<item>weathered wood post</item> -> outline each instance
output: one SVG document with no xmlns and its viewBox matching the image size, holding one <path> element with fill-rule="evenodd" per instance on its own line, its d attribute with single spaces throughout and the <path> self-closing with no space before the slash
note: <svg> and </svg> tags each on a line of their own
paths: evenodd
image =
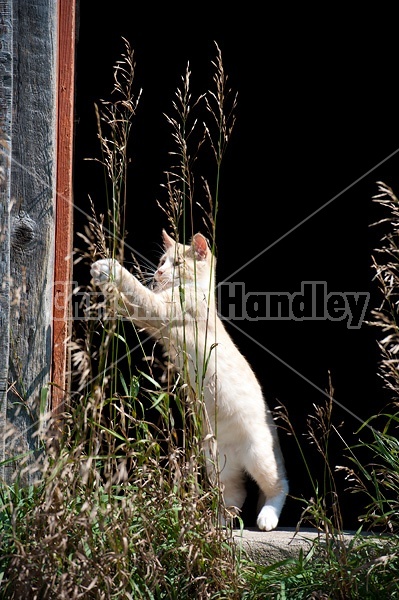
<svg viewBox="0 0 399 600">
<path fill-rule="evenodd" d="M 37 0 L 33 3 L 26 0 L 0 0 L 0 277 L 0 478 L 9 481 L 16 470 L 16 463 L 9 460 L 16 456 L 30 455 L 26 465 L 32 463 L 33 453 L 38 447 L 37 435 L 42 394 L 51 381 L 52 373 L 53 308 L 54 278 L 60 282 L 60 274 L 54 275 L 57 202 L 57 174 L 58 70 L 59 10 L 74 6 L 74 0 Z M 22 469 L 20 460 L 18 470 L 26 482 L 31 480 L 30 468 Z M 62 147 L 63 132 L 59 132 L 58 143 Z M 64 230 L 68 246 L 71 234 Z M 71 204 L 71 199 L 64 196 L 63 201 Z M 61 277 L 70 277 L 64 269 Z M 68 258 L 63 248 L 64 255 L 59 262 Z M 49 409 L 42 402 L 42 410 Z"/>
<path fill-rule="evenodd" d="M 12 73 L 13 68 L 12 55 L 12 0 L 0 0 L 0 145 L 0 296 L 0 446 L 0 464 L 6 457 L 5 449 L 6 439 L 5 433 L 6 425 L 6 414 L 8 383 L 8 363 L 10 336 L 10 210 L 11 191 L 10 178 L 11 154 L 12 108 L 12 84 L 13 80 Z M 0 471 L 0 475 L 4 472 L 4 468 Z"/>
</svg>

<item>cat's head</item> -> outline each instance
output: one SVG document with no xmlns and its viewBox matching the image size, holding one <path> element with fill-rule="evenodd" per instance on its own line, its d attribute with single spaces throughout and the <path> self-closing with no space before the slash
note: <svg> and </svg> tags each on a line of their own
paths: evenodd
<svg viewBox="0 0 399 600">
<path fill-rule="evenodd" d="M 154 275 L 154 281 L 156 289 L 162 290 L 179 285 L 194 285 L 202 289 L 208 289 L 210 284 L 211 274 L 211 269 L 215 268 L 214 260 L 212 263 L 212 254 L 206 239 L 201 233 L 197 233 L 193 236 L 189 245 L 184 245 L 176 242 L 163 230 L 162 232 L 164 251 Z"/>
</svg>

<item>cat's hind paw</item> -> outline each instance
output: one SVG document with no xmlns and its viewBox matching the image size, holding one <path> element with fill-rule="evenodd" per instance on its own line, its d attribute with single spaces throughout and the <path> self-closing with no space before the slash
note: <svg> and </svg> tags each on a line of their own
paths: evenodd
<svg viewBox="0 0 399 600">
<path fill-rule="evenodd" d="M 261 510 L 258 516 L 257 521 L 257 525 L 260 530 L 265 531 L 270 531 L 276 528 L 278 524 L 279 519 L 279 515 L 274 507 L 269 505 L 265 505 Z"/>
<path fill-rule="evenodd" d="M 117 288 L 121 285 L 122 275 L 122 267 L 115 259 L 102 259 L 94 262 L 90 270 L 94 283 L 101 289 L 108 288 L 110 284 L 114 284 Z"/>
</svg>

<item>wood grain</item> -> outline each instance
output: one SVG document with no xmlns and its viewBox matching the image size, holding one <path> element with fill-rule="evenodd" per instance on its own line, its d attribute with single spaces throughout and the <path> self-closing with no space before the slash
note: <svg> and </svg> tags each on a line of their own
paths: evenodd
<svg viewBox="0 0 399 600">
<path fill-rule="evenodd" d="M 56 76 L 57 0 L 37 0 L 33 3 L 15 0 L 8 4 L 12 27 L 12 43 L 10 47 L 12 67 L 11 77 L 12 103 L 11 159 L 7 192 L 2 198 L 3 215 L 8 213 L 7 231 L 10 239 L 8 251 L 9 263 L 9 283 L 8 349 L 2 346 L 0 360 L 2 365 L 6 364 L 8 392 L 5 410 L 6 425 L 13 433 L 6 441 L 6 458 L 28 453 L 27 465 L 32 463 L 39 446 L 36 434 L 40 417 L 39 410 L 42 391 L 50 382 L 54 246 L 56 139 Z M 10 463 L 4 471 L 5 479 L 10 480 L 16 467 Z M 23 481 L 30 481 L 34 475 L 27 468 Z"/>
<path fill-rule="evenodd" d="M 11 6 L 12 0 L 0 0 L 0 477 L 4 477 L 4 463 L 6 456 L 6 430 L 7 422 L 6 415 L 8 380 L 8 362 L 10 335 L 10 217 L 9 213 L 10 191 L 10 173 L 12 118 L 12 11 Z"/>
<path fill-rule="evenodd" d="M 73 205 L 72 176 L 73 153 L 74 93 L 75 34 L 75 0 L 60 0 L 58 18 L 58 107 L 57 130 L 57 174 L 54 284 L 52 379 L 53 384 L 52 397 L 52 408 L 54 413 L 61 413 L 63 406 L 64 397 L 68 390 L 69 355 L 68 342 L 71 331 L 71 323 L 72 259 Z"/>
</svg>

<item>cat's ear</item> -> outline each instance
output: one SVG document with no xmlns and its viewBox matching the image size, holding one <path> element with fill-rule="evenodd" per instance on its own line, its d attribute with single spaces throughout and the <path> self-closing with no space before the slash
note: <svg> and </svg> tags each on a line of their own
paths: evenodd
<svg viewBox="0 0 399 600">
<path fill-rule="evenodd" d="M 194 250 L 196 259 L 199 260 L 205 260 L 207 256 L 209 251 L 209 247 L 206 238 L 200 233 L 196 233 L 193 237 L 191 241 L 192 246 Z"/>
<path fill-rule="evenodd" d="M 175 241 L 170 237 L 164 229 L 162 231 L 163 242 L 165 250 L 166 250 L 175 245 Z"/>
</svg>

